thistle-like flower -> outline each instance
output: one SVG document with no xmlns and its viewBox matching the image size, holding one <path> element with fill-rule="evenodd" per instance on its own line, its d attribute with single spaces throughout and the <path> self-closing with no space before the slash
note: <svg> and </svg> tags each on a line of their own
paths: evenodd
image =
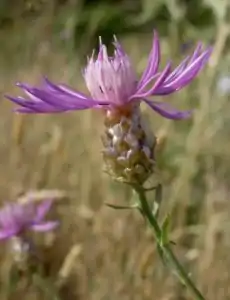
<svg viewBox="0 0 230 300">
<path fill-rule="evenodd" d="M 104 153 L 109 171 L 113 170 L 114 175 L 118 178 L 128 181 L 134 181 L 140 183 L 144 182 L 151 172 L 153 166 L 154 160 L 153 150 L 154 146 L 154 137 L 151 138 L 143 126 L 143 121 L 140 112 L 140 103 L 145 102 L 149 107 L 162 116 L 166 118 L 176 120 L 185 119 L 191 116 L 191 111 L 180 111 L 174 108 L 169 104 L 150 99 L 152 96 L 165 96 L 180 90 L 192 81 L 206 63 L 211 53 L 211 47 L 202 51 L 202 45 L 199 43 L 193 53 L 187 57 L 173 70 L 171 62 L 167 63 L 163 70 L 159 72 L 160 56 L 160 45 L 157 33 L 155 31 L 151 51 L 149 57 L 147 66 L 139 80 L 138 80 L 129 58 L 115 37 L 114 44 L 115 49 L 112 57 L 108 56 L 106 47 L 100 39 L 99 53 L 95 60 L 93 52 L 83 73 L 86 84 L 91 96 L 85 95 L 62 84 L 55 84 L 45 78 L 41 87 L 33 87 L 24 83 L 17 84 L 27 95 L 29 100 L 19 97 L 5 96 L 9 99 L 21 107 L 15 110 L 22 113 L 56 113 L 93 108 L 97 108 L 102 109 L 105 113 L 105 121 L 106 131 L 104 141 L 105 149 Z"/>
<path fill-rule="evenodd" d="M 25 263 L 28 257 L 31 253 L 31 248 L 32 244 L 27 238 L 27 232 L 30 230 L 44 232 L 49 231 L 55 229 L 58 225 L 58 221 L 45 221 L 44 219 L 46 215 L 50 209 L 52 204 L 52 200 L 47 200 L 37 206 L 32 202 L 25 204 L 14 203 L 5 205 L 0 211 L 0 240 L 11 240 L 11 252 L 12 250 L 14 260 L 18 263 Z"/>
<path fill-rule="evenodd" d="M 50 209 L 52 204 L 52 200 L 47 200 L 40 204 L 36 207 L 34 203 L 30 202 L 25 204 L 14 203 L 5 205 L 0 211 L 0 238 L 1 240 L 23 235 L 26 231 L 30 230 L 39 231 L 43 231 L 43 232 L 51 230 L 57 227 L 58 223 L 57 221 L 43 221 L 46 215 Z"/>
</svg>

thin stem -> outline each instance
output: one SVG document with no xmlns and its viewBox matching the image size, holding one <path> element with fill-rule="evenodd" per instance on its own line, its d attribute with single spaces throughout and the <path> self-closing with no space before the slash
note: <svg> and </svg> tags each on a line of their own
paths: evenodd
<svg viewBox="0 0 230 300">
<path fill-rule="evenodd" d="M 194 299 L 199 300 L 205 300 L 201 293 L 196 287 L 181 264 L 180 264 L 170 247 L 170 243 L 163 243 L 161 242 L 163 234 L 162 230 L 157 221 L 150 208 L 146 198 L 145 191 L 142 187 L 133 186 L 138 195 L 140 202 L 142 213 L 146 218 L 153 229 L 157 243 L 164 255 L 170 263 L 174 270 L 177 276 L 180 280 L 187 288 L 194 297 Z"/>
</svg>

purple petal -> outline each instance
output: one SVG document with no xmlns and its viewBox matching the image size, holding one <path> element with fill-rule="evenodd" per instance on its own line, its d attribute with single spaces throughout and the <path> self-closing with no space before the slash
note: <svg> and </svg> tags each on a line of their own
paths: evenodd
<svg viewBox="0 0 230 300">
<path fill-rule="evenodd" d="M 191 58 L 189 64 L 187 64 L 185 68 L 180 65 L 182 68 L 178 71 L 177 69 L 177 72 L 173 71 L 165 81 L 164 84 L 154 91 L 154 95 L 168 95 L 176 91 L 178 91 L 185 86 L 190 83 L 202 68 L 207 61 L 211 54 L 212 50 L 213 49 L 209 48 L 201 55 L 197 58 L 198 48 L 200 52 L 200 46 L 198 46 L 196 51 L 194 52 L 196 55 L 193 54 L 193 59 L 196 58 L 192 62 Z M 185 64 L 185 60 L 181 63 Z M 173 75 L 171 74 L 174 73 Z"/>
<path fill-rule="evenodd" d="M 195 59 L 197 59 L 201 53 L 202 47 L 202 43 L 198 43 L 197 47 L 196 48 L 191 56 L 189 56 L 182 61 L 179 65 L 179 66 L 175 68 L 173 72 L 169 75 L 165 83 L 170 83 L 171 80 L 175 78 L 175 77 L 179 75 L 185 70 L 187 66 L 195 61 Z"/>
<path fill-rule="evenodd" d="M 26 90 L 28 95 L 30 96 L 31 95 L 35 97 L 41 101 L 43 101 L 47 103 L 52 106 L 62 109 L 76 109 L 76 107 L 86 107 L 88 108 L 90 104 L 90 107 L 95 103 L 90 100 L 86 98 L 81 98 L 70 96 L 68 96 L 64 93 L 54 93 L 49 91 L 43 90 L 41 90 L 37 88 L 30 88 L 26 86 L 22 88 Z"/>
<path fill-rule="evenodd" d="M 25 107 L 27 109 L 33 110 L 34 112 L 39 111 L 39 108 L 37 107 L 39 103 L 35 102 L 28 101 L 21 97 L 13 97 L 6 95 L 5 96 L 6 98 L 15 103 L 19 105 L 20 106 Z M 45 107 L 45 109 L 47 108 L 49 107 Z"/>
<path fill-rule="evenodd" d="M 168 63 L 165 68 L 160 75 L 151 89 L 143 93 L 139 94 L 138 93 L 132 96 L 130 99 L 140 99 L 148 97 L 155 94 L 155 90 L 157 90 L 159 86 L 161 86 L 163 84 L 167 77 L 170 72 L 171 68 L 171 63 Z"/>
<path fill-rule="evenodd" d="M 154 92 L 154 96 L 163 96 L 168 95 L 175 92 L 175 88 L 171 87 L 162 87 L 160 88 L 155 91 Z"/>
<path fill-rule="evenodd" d="M 160 73 L 157 73 L 151 77 L 142 84 L 139 89 L 138 88 L 135 94 L 139 94 L 140 93 L 153 81 L 158 77 L 159 77 Z"/>
<path fill-rule="evenodd" d="M 53 203 L 53 199 L 49 199 L 44 201 L 39 205 L 38 205 L 36 213 L 35 222 L 35 223 L 40 222 L 44 219 L 45 216 L 49 211 L 50 210 Z"/>
<path fill-rule="evenodd" d="M 154 31 L 154 35 L 153 40 L 152 49 L 150 53 L 146 69 L 145 70 L 142 75 L 140 80 L 138 84 L 138 89 L 141 88 L 142 84 L 147 80 L 148 80 L 150 76 L 152 77 L 157 71 L 159 66 L 160 60 L 160 45 L 158 35 L 156 31 Z"/>
<path fill-rule="evenodd" d="M 28 110 L 31 112 L 37 113 L 41 113 L 60 112 L 72 110 L 82 110 L 93 107 L 99 104 L 95 103 L 93 103 L 90 101 L 82 100 L 78 102 L 80 103 L 66 103 L 68 102 L 63 99 L 63 97 L 59 97 L 48 93 L 44 91 L 41 91 L 34 89 L 30 91 L 31 95 L 36 97 L 36 99 L 40 97 L 39 101 L 30 101 L 25 99 L 21 97 L 13 97 L 6 95 L 5 97 L 15 103 L 25 108 L 26 109 L 18 110 L 18 112 L 28 112 Z"/>
<path fill-rule="evenodd" d="M 88 97 L 82 93 L 74 90 L 70 88 L 65 85 L 61 84 L 57 85 L 53 83 L 47 78 L 45 76 L 44 81 L 46 86 L 52 91 L 54 91 L 64 93 L 67 95 L 72 96 L 79 98 L 86 99 L 86 100 L 90 97 Z"/>
<path fill-rule="evenodd" d="M 200 42 L 198 45 L 191 56 L 189 56 L 182 61 L 170 74 L 165 81 L 165 85 L 166 83 L 168 84 L 173 79 L 185 70 L 187 66 L 193 62 L 200 54 L 202 48 L 202 44 Z M 153 77 L 148 79 L 148 81 L 143 83 L 141 87 L 136 93 L 138 93 L 142 91 L 151 81 L 155 79 L 158 74 L 155 74 Z"/>
<path fill-rule="evenodd" d="M 48 109 L 32 110 L 34 109 L 24 108 L 16 108 L 12 110 L 15 111 L 13 112 L 20 114 L 38 114 L 55 113 L 60 113 L 67 112 L 67 109 L 66 111 L 64 110 L 57 110 L 53 108 Z"/>
<path fill-rule="evenodd" d="M 15 97 L 5 96 L 9 99 L 23 108 L 16 109 L 18 113 L 54 113 L 65 112 L 73 110 L 82 110 L 90 108 L 105 107 L 110 104 L 99 100 L 95 100 L 71 89 L 63 85 L 56 85 L 50 81 L 46 77 L 42 88 L 36 88 L 24 83 L 17 83 L 18 87 L 22 88 L 29 98 L 29 101 L 21 97 Z"/>
<path fill-rule="evenodd" d="M 113 44 L 115 47 L 115 49 L 114 54 L 118 56 L 116 57 L 121 57 L 126 56 L 126 54 L 122 46 L 118 41 L 115 35 L 114 36 L 114 40 Z"/>
<path fill-rule="evenodd" d="M 9 238 L 15 234 L 15 232 L 14 231 L 6 230 L 0 230 L 0 240 L 8 239 Z"/>
<path fill-rule="evenodd" d="M 202 47 L 203 46 L 201 42 L 199 42 L 193 53 L 190 58 L 190 63 L 194 61 L 194 60 L 198 58 L 201 53 Z"/>
<path fill-rule="evenodd" d="M 20 113 L 58 113 L 68 111 L 67 109 L 62 109 L 55 107 L 53 107 L 50 105 L 41 101 L 37 102 L 35 102 L 29 101 L 21 97 L 14 97 L 8 96 L 6 95 L 5 97 L 15 103 L 23 107 L 15 110 L 16 111 Z"/>
<path fill-rule="evenodd" d="M 191 117 L 192 111 L 193 110 L 185 111 L 180 111 L 174 108 L 170 105 L 168 103 L 164 103 L 155 101 L 152 101 L 145 99 L 142 100 L 147 104 L 154 110 L 162 116 L 168 119 L 177 120 L 186 119 L 190 117 Z"/>
<path fill-rule="evenodd" d="M 167 83 L 168 83 L 182 72 L 184 71 L 187 66 L 187 64 L 190 58 L 188 57 L 184 59 L 179 65 L 179 66 L 174 69 L 167 78 L 168 79 L 164 82 Z"/>
<path fill-rule="evenodd" d="M 181 72 L 179 76 L 178 76 L 168 84 L 167 85 L 166 87 L 173 87 L 177 90 L 179 88 L 181 88 L 189 83 L 197 74 L 203 66 L 211 54 L 211 49 L 207 49 L 203 54 L 189 65 L 188 66 L 183 72 Z"/>
<path fill-rule="evenodd" d="M 49 221 L 42 223 L 38 224 L 34 224 L 30 226 L 31 229 L 35 231 L 44 232 L 52 230 L 56 228 L 59 224 L 59 222 L 55 221 Z"/>
<path fill-rule="evenodd" d="M 102 43 L 102 40 L 100 36 L 99 39 L 99 47 L 98 56 L 98 60 L 103 61 L 103 60 L 107 60 L 109 59 L 107 51 L 107 47 Z"/>
</svg>

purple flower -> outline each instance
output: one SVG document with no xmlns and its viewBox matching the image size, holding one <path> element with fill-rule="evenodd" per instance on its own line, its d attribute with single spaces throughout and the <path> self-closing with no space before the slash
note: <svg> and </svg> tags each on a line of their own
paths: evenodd
<svg viewBox="0 0 230 300">
<path fill-rule="evenodd" d="M 93 53 L 83 73 L 86 84 L 91 96 L 85 95 L 62 84 L 55 84 L 45 78 L 40 87 L 33 87 L 27 84 L 20 83 L 16 84 L 25 91 L 29 99 L 28 101 L 21 97 L 17 97 L 5 96 L 9 99 L 21 107 L 16 109 L 17 112 L 26 113 L 55 113 L 92 108 L 102 108 L 108 111 L 133 107 L 133 104 L 138 104 L 143 101 L 155 111 L 164 117 L 170 119 L 183 119 L 187 118 L 191 115 L 191 111 L 179 111 L 168 104 L 156 101 L 151 99 L 152 96 L 163 96 L 168 95 L 180 90 L 192 81 L 203 67 L 209 58 L 212 51 L 210 47 L 202 51 L 202 45 L 199 43 L 193 53 L 182 61 L 176 68 L 172 69 L 172 63 L 168 62 L 163 70 L 159 71 L 160 57 L 160 45 L 157 33 L 155 31 L 152 46 L 147 65 L 140 79 L 138 80 L 129 58 L 115 37 L 114 44 L 115 49 L 112 57 L 108 56 L 106 46 L 100 41 L 99 53 L 96 60 Z"/>
<path fill-rule="evenodd" d="M 36 206 L 33 202 L 28 202 L 30 203 L 24 204 L 14 203 L 5 205 L 0 211 L 0 238 L 1 240 L 19 236 L 28 230 L 41 231 L 48 231 L 53 229 L 57 227 L 58 223 L 57 221 L 43 221 L 46 215 L 50 209 L 52 204 L 52 200 L 47 200 L 42 203 Z"/>
</svg>

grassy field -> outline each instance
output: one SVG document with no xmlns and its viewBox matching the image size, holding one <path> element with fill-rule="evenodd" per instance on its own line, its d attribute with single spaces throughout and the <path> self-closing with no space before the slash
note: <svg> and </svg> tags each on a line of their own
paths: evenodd
<svg viewBox="0 0 230 300">
<path fill-rule="evenodd" d="M 2 243 L 0 250 L 0 299 L 56 299 L 52 293 L 52 285 L 62 300 L 129 300 L 151 299 L 162 300 L 187 300 L 191 299 L 184 289 L 162 263 L 158 255 L 151 231 L 147 229 L 143 220 L 136 211 L 116 211 L 105 206 L 103 202 L 118 203 L 128 203 L 132 195 L 130 189 L 112 181 L 103 171 L 101 134 L 103 133 L 103 117 L 99 111 L 87 111 L 56 115 L 17 115 L 12 112 L 13 105 L 2 97 L 6 93 L 16 95 L 19 91 L 13 86 L 17 80 L 37 84 L 43 74 L 57 82 L 64 82 L 76 88 L 86 90 L 80 71 L 86 60 L 76 58 L 57 43 L 50 35 L 47 24 L 50 19 L 45 18 L 26 27 L 20 23 L 0 35 L 1 44 L 0 59 L 2 67 L 0 73 L 1 103 L 0 134 L 1 138 L 0 147 L 1 162 L 0 173 L 1 202 L 20 200 L 29 192 L 33 192 L 35 200 L 52 195 L 56 200 L 52 216 L 61 219 L 61 226 L 56 232 L 43 235 L 33 235 L 43 256 L 48 288 L 42 291 L 22 278 L 18 281 L 17 287 L 9 292 L 10 270 L 12 263 L 7 243 Z M 155 134 L 159 137 L 160 143 L 157 150 L 158 180 L 162 181 L 164 188 L 164 198 L 161 207 L 161 218 L 170 212 L 172 216 L 170 237 L 175 243 L 174 250 L 208 300 L 230 300 L 230 220 L 230 191 L 229 187 L 230 173 L 229 113 L 230 105 L 228 95 L 222 95 L 217 88 L 217 81 L 223 69 L 228 69 L 230 61 L 230 52 L 225 50 L 230 28 L 223 22 L 219 22 L 212 34 L 214 42 L 214 52 L 206 69 L 189 87 L 165 99 L 180 108 L 195 108 L 192 120 L 176 122 L 165 120 L 143 106 L 143 112 L 149 120 Z M 144 68 L 151 45 L 152 33 L 148 32 L 144 34 L 131 34 L 121 38 L 124 47 L 132 58 L 139 74 Z M 175 63 L 190 52 L 180 53 L 180 45 L 176 39 L 177 31 L 173 31 L 162 38 L 163 63 L 168 58 L 174 59 Z M 149 198 L 154 196 L 150 193 Z"/>
</svg>

